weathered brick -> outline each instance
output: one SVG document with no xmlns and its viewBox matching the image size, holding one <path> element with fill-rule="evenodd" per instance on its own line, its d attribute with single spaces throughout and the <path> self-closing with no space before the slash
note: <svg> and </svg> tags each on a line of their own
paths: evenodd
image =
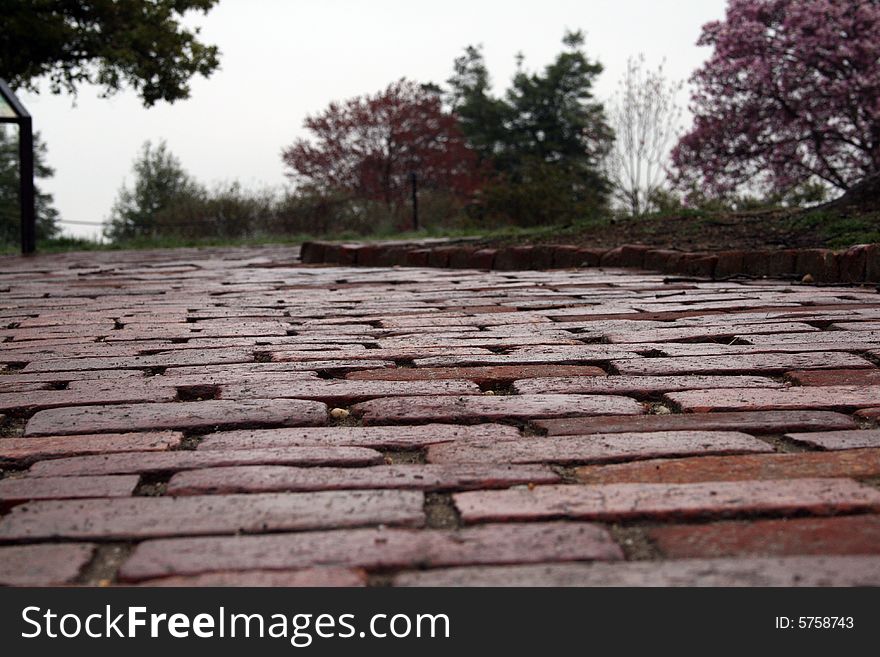
<svg viewBox="0 0 880 657">
<path fill-rule="evenodd" d="M 843 369 L 839 370 L 799 370 L 786 373 L 786 377 L 799 385 L 810 386 L 834 386 L 843 385 L 848 386 L 871 385 L 880 385 L 880 369 Z"/>
<path fill-rule="evenodd" d="M 464 440 L 430 446 L 428 450 L 428 461 L 432 463 L 558 463 L 603 462 L 698 454 L 734 454 L 773 451 L 767 444 L 745 434 L 734 432 L 660 432 L 656 433 L 621 433 L 604 435 L 574 436 L 563 438 L 533 438 L 510 441 Z"/>
<path fill-rule="evenodd" d="M 159 432 L 65 436 L 55 436 L 20 438 L 6 438 L 0 441 L 0 460 L 29 461 L 52 457 L 121 452 L 163 451 L 180 445 L 184 434 L 178 432 L 165 431 Z"/>
<path fill-rule="evenodd" d="M 469 438 L 510 439 L 519 437 L 519 430 L 515 427 L 500 424 L 460 425 L 428 424 L 416 426 L 375 426 L 363 427 L 345 426 L 232 431 L 209 434 L 198 446 L 198 450 L 231 450 L 254 449 L 300 445 L 327 446 L 335 445 L 368 447 L 376 449 L 418 449 L 430 444 Z"/>
<path fill-rule="evenodd" d="M 838 260 L 841 282 L 850 283 L 860 283 L 866 281 L 868 249 L 868 245 L 855 245 L 838 255 Z"/>
<path fill-rule="evenodd" d="M 623 558 L 622 552 L 605 529 L 590 523 L 550 523 L 492 525 L 452 530 L 366 529 L 271 535 L 154 540 L 139 544 L 120 570 L 120 578 L 127 582 L 172 575 L 191 575 L 214 571 L 244 571 L 256 569 L 283 569 L 307 567 L 314 565 L 360 567 L 372 570 L 419 566 L 426 567 L 472 564 L 526 563 L 583 560 L 615 560 Z"/>
<path fill-rule="evenodd" d="M 489 421 L 503 419 L 576 416 L 581 415 L 607 415 L 636 414 L 644 412 L 643 406 L 631 398 L 614 396 L 564 395 L 518 395 L 514 396 L 472 396 L 433 398 L 405 397 L 372 400 L 352 406 L 352 411 L 363 419 L 365 423 L 433 421 L 437 422 L 456 421 Z"/>
<path fill-rule="evenodd" d="M 872 330 L 851 331 L 822 331 L 810 333 L 759 334 L 743 336 L 750 343 L 754 345 L 772 345 L 777 347 L 786 345 L 815 343 L 819 345 L 827 345 L 827 349 L 851 350 L 875 346 L 880 340 L 880 331 Z M 807 365 L 806 369 L 817 367 L 816 365 Z M 844 368 L 849 366 L 842 365 L 839 367 Z"/>
<path fill-rule="evenodd" d="M 492 353 L 487 349 L 474 346 L 448 346 L 433 348 L 401 345 L 393 348 L 325 351 L 306 351 L 300 350 L 292 351 L 280 350 L 276 347 L 268 351 L 271 361 L 278 363 L 300 362 L 303 369 L 316 370 L 328 370 L 329 367 L 315 365 L 322 359 L 332 358 L 338 361 L 353 363 L 372 360 L 383 362 L 416 358 L 423 356 L 456 355 L 479 355 Z M 335 369 L 363 369 L 365 368 L 344 364 Z M 372 364 L 367 367 L 371 369 L 381 365 Z M 333 366 L 332 361 L 327 364 Z"/>
<path fill-rule="evenodd" d="M 231 571 L 207 573 L 199 575 L 168 577 L 141 582 L 138 586 L 153 587 L 318 587 L 325 588 L 358 587 L 366 586 L 366 574 L 360 570 L 347 568 L 315 567 L 288 571 L 256 570 L 238 572 Z"/>
<path fill-rule="evenodd" d="M 745 354 L 733 356 L 666 357 L 617 360 L 613 360 L 612 364 L 619 373 L 637 375 L 666 375 L 691 374 L 777 372 L 798 369 L 873 368 L 873 364 L 861 357 L 852 354 L 836 352 L 812 352 L 810 353 L 779 353 Z"/>
<path fill-rule="evenodd" d="M 835 253 L 827 249 L 804 249 L 798 252 L 796 263 L 796 267 L 798 275 L 804 275 L 809 274 L 815 282 L 821 283 L 830 282 L 836 282 L 840 280 L 839 265 L 838 259 Z"/>
<path fill-rule="evenodd" d="M 322 242 L 306 241 L 301 245 L 300 256 L 303 263 L 308 263 L 312 264 L 324 262 L 325 250 L 325 246 Z"/>
<path fill-rule="evenodd" d="M 32 411 L 70 406 L 78 406 L 141 402 L 156 402 L 171 401 L 175 399 L 177 392 L 174 388 L 157 388 L 147 389 L 135 387 L 130 387 L 126 389 L 106 390 L 50 390 L 21 393 L 0 394 L 0 410 Z"/>
<path fill-rule="evenodd" d="M 468 267 L 472 268 L 489 270 L 493 268 L 497 250 L 488 248 L 474 251 L 469 258 Z"/>
<path fill-rule="evenodd" d="M 770 556 L 872 554 L 880 553 L 880 515 L 859 515 L 827 518 L 793 518 L 778 520 L 761 520 L 750 522 L 724 522 L 695 525 L 676 525 L 646 529 L 647 536 L 665 556 L 673 558 L 706 558 L 751 555 Z"/>
<path fill-rule="evenodd" d="M 552 267 L 552 254 L 532 246 L 512 246 L 501 248 L 497 250 L 494 262 L 494 269 L 503 270 L 523 270 L 548 268 Z"/>
<path fill-rule="evenodd" d="M 880 386 L 830 386 L 826 387 L 797 387 L 778 389 L 719 389 L 708 391 L 688 391 L 665 394 L 669 401 L 687 412 L 702 412 L 732 410 L 777 410 L 800 409 L 838 409 L 857 408 L 870 405 L 880 399 Z"/>
<path fill-rule="evenodd" d="M 250 378 L 264 374 L 273 378 L 299 372 L 329 372 L 348 371 L 360 369 L 393 368 L 396 363 L 386 360 L 362 358 L 347 358 L 333 359 L 331 355 L 336 352 L 323 351 L 321 352 L 309 352 L 312 358 L 319 358 L 328 360 L 292 360 L 288 362 L 265 362 L 232 364 L 219 368 L 215 366 L 195 367 L 173 367 L 166 370 L 164 376 L 175 377 L 208 376 L 216 375 L 229 377 L 242 375 Z"/>
<path fill-rule="evenodd" d="M 486 491 L 455 493 L 452 498 L 466 523 L 510 520 L 536 520 L 562 517 L 575 519 L 608 520 L 716 517 L 734 514 L 805 513 L 824 515 L 863 511 L 880 510 L 880 491 L 845 479 L 806 479 L 672 484 L 629 483 L 585 486 L 569 485 L 536 486 L 531 490 Z"/>
<path fill-rule="evenodd" d="M 405 257 L 405 265 L 411 267 L 424 267 L 428 265 L 429 258 L 431 251 L 430 249 L 413 249 L 407 251 Z"/>
<path fill-rule="evenodd" d="M 6 509 L 31 500 L 127 497 L 131 495 L 138 483 L 138 476 L 90 476 L 30 478 L 6 478 L 0 481 L 0 509 Z"/>
<path fill-rule="evenodd" d="M 587 253 L 575 246 L 557 245 L 553 251 L 553 268 L 564 269 L 599 266 L 599 259 L 591 251 Z"/>
<path fill-rule="evenodd" d="M 522 350 L 507 354 L 466 354 L 433 356 L 414 359 L 413 364 L 417 367 L 503 366 L 518 365 L 577 364 L 604 362 L 612 359 L 629 358 L 641 358 L 631 348 L 628 349 L 621 345 L 585 345 L 581 348 L 577 347 L 567 351 L 563 346 L 551 347 L 552 351 L 544 353 L 535 353 Z"/>
<path fill-rule="evenodd" d="M 9 382 L 0 379 L 0 398 L 9 393 L 21 393 L 51 389 L 52 385 L 48 383 L 30 382 L 25 382 L 21 383 Z"/>
<path fill-rule="evenodd" d="M 500 365 L 498 366 L 470 367 L 451 367 L 399 368 L 372 370 L 363 370 L 347 374 L 345 379 L 371 381 L 412 381 L 454 379 L 462 379 L 472 381 L 478 384 L 504 383 L 522 379 L 556 376 L 571 376 L 586 377 L 605 376 L 604 370 L 595 366 L 561 365 Z"/>
<path fill-rule="evenodd" d="M 866 281 L 875 283 L 880 282 L 880 247 L 876 244 L 871 244 L 866 247 Z"/>
<path fill-rule="evenodd" d="M 678 326 L 663 328 L 648 328 L 644 330 L 613 331 L 607 332 L 605 336 L 609 343 L 656 343 L 681 340 L 695 340 L 709 338 L 731 338 L 735 336 L 740 336 L 744 337 L 756 334 L 805 333 L 819 330 L 807 324 L 796 322 L 770 323 L 746 324 L 730 323 L 726 325 L 716 326 Z"/>
<path fill-rule="evenodd" d="M 359 401 L 381 397 L 423 395 L 427 396 L 480 394 L 480 388 L 473 382 L 458 380 L 426 381 L 376 381 L 314 380 L 316 381 L 266 382 L 252 382 L 237 384 L 228 384 L 221 386 L 220 399 L 281 399 L 285 398 L 310 399 L 336 405 L 346 405 Z"/>
<path fill-rule="evenodd" d="M 410 491 L 378 490 L 374 491 L 337 491 L 306 493 L 198 496 L 180 497 L 142 497 L 61 501 L 40 501 L 17 506 L 0 521 L 0 540 L 27 540 L 56 538 L 84 538 L 100 540 L 215 534 L 226 534 L 350 527 L 377 524 L 420 526 L 424 521 L 423 493 Z"/>
<path fill-rule="evenodd" d="M 167 495 L 189 495 L 211 493 L 305 491 L 358 489 L 407 489 L 433 491 L 502 488 L 520 484 L 559 483 L 560 477 L 547 467 L 530 465 L 520 466 L 497 464 L 464 464 L 442 465 L 405 464 L 358 468 L 346 468 L 263 466 L 225 467 L 181 472 L 173 476 L 167 487 Z"/>
<path fill-rule="evenodd" d="M 663 249 L 651 249 L 645 253 L 644 268 L 657 271 L 675 271 L 683 256 L 682 252 Z"/>
<path fill-rule="evenodd" d="M 203 402 L 130 404 L 53 409 L 38 412 L 28 422 L 25 435 L 66 435 L 161 429 L 209 429 L 219 427 L 233 427 L 269 425 L 299 426 L 324 424 L 327 416 L 327 406 L 319 402 L 295 400 L 208 400 Z"/>
<path fill-rule="evenodd" d="M 603 433 L 670 431 L 738 430 L 753 434 L 782 433 L 789 431 L 814 431 L 840 429 L 854 429 L 858 426 L 851 417 L 831 411 L 761 411 L 721 412 L 709 414 L 683 414 L 580 418 L 535 420 L 533 424 L 547 431 L 548 435 L 579 435 Z"/>
<path fill-rule="evenodd" d="M 617 267 L 629 267 L 640 268 L 644 266 L 646 253 L 649 251 L 649 247 L 642 245 L 622 245 L 622 246 L 611 249 L 602 254 L 600 259 L 599 266 L 610 268 Z"/>
<path fill-rule="evenodd" d="M 874 477 L 880 475 L 880 450 L 872 449 L 825 453 L 762 454 L 727 457 L 716 457 L 667 459 L 578 468 L 577 476 L 580 481 L 590 484 L 609 484 L 633 482 L 672 483 L 683 484 L 705 481 L 735 481 L 751 479 L 790 479 L 823 477 Z"/>
<path fill-rule="evenodd" d="M 563 376 L 520 380 L 515 382 L 514 389 L 519 394 L 551 393 L 556 394 L 642 394 L 697 389 L 752 387 L 772 388 L 782 386 L 771 378 L 755 376 L 635 376 L 622 375 L 618 376 L 595 377 Z"/>
<path fill-rule="evenodd" d="M 200 365 L 253 362 L 253 351 L 241 349 L 206 349 L 204 350 L 175 350 L 153 355 L 100 358 L 64 358 L 30 362 L 22 371 L 26 373 L 44 372 L 58 370 L 96 370 Z"/>
<path fill-rule="evenodd" d="M 789 433 L 785 436 L 792 440 L 826 450 L 844 450 L 864 448 L 880 447 L 880 429 L 872 430 L 835 431 L 825 432 L 818 432 L 813 434 L 805 433 Z"/>
<path fill-rule="evenodd" d="M 611 564 L 554 564 L 494 567 L 453 568 L 402 574 L 393 579 L 394 586 L 457 586 L 521 586 L 577 586 L 656 587 L 687 586 L 725 587 L 742 586 L 764 587 L 821 586 L 880 586 L 880 557 L 858 555 L 851 556 L 726 559 L 697 559 Z"/>
<path fill-rule="evenodd" d="M 55 586 L 74 582 L 84 567 L 90 562 L 95 549 L 95 545 L 80 543 L 68 543 L 64 544 L 49 544 L 10 546 L 0 547 L 0 586 Z"/>
<path fill-rule="evenodd" d="M 722 251 L 717 254 L 718 259 L 716 263 L 715 274 L 716 278 L 725 278 L 735 276 L 744 273 L 744 258 L 745 252 L 741 251 L 728 250 Z"/>
<path fill-rule="evenodd" d="M 100 380 L 107 380 L 117 378 L 133 378 L 142 379 L 144 375 L 143 371 L 128 369 L 118 370 L 84 371 L 55 371 L 23 373 L 19 371 L 12 373 L 4 373 L 1 380 L 9 384 L 36 382 L 63 383 L 73 381 L 87 380 L 91 381 Z"/>
<path fill-rule="evenodd" d="M 28 472 L 31 477 L 64 476 L 100 474 L 172 472 L 192 468 L 205 468 L 247 465 L 293 465 L 297 466 L 330 465 L 361 466 L 382 463 L 381 454 L 375 450 L 359 447 L 333 446 L 292 446 L 261 449 L 235 450 L 185 450 L 166 452 L 132 452 L 63 458 L 35 463 Z"/>
<path fill-rule="evenodd" d="M 841 477 L 856 478 L 880 476 L 880 449 L 862 449 L 849 451 L 760 454 L 724 457 L 709 456 L 697 458 L 663 459 L 603 466 L 588 466 L 577 469 L 577 478 L 585 484 L 603 484 L 637 482 L 658 483 L 690 483 L 710 481 L 725 481 Z"/>
<path fill-rule="evenodd" d="M 694 254 L 686 254 L 679 263 L 679 272 L 691 276 L 707 278 L 713 278 L 715 275 L 715 270 L 717 265 L 718 257 L 714 255 L 708 254 L 692 253 Z"/>
</svg>

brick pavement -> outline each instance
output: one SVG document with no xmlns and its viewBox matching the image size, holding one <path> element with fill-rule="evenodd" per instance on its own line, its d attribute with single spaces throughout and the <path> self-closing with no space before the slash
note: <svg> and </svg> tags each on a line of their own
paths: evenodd
<svg viewBox="0 0 880 657">
<path fill-rule="evenodd" d="M 628 263 L 605 257 L 588 269 L 518 270 L 512 260 L 502 271 L 302 265 L 291 247 L 72 254 L 0 259 L 0 584 L 357 586 L 412 585 L 711 585 L 880 584 L 880 295 L 871 287 L 819 287 L 772 280 L 706 280 L 595 266 Z"/>
</svg>

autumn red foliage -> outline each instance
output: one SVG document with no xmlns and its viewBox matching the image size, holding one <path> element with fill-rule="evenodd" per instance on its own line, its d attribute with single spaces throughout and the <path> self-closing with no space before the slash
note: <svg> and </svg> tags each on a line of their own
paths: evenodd
<svg viewBox="0 0 880 657">
<path fill-rule="evenodd" d="M 730 0 L 725 20 L 705 24 L 699 44 L 714 48 L 710 59 L 694 74 L 692 104 L 694 126 L 675 148 L 672 155 L 680 186 L 721 194 L 745 187 L 783 193 L 809 181 L 846 191 L 861 180 L 880 171 L 880 3 L 876 0 Z"/>
<path fill-rule="evenodd" d="M 437 90 L 403 79 L 377 94 L 356 97 L 340 103 L 333 102 L 322 113 L 306 118 L 305 127 L 313 134 L 313 139 L 300 139 L 283 151 L 283 160 L 289 168 L 288 175 L 295 180 L 326 190 L 343 190 L 361 198 L 383 202 L 390 205 L 403 201 L 408 192 L 408 180 L 411 173 L 417 173 L 421 188 L 438 189 L 466 199 L 480 187 L 483 177 L 474 152 L 467 144 L 454 115 L 444 110 Z"/>
</svg>

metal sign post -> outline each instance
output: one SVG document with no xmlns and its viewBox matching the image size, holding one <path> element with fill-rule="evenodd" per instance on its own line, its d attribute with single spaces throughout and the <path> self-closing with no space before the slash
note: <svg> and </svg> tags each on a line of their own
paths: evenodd
<svg viewBox="0 0 880 657">
<path fill-rule="evenodd" d="M 16 123 L 19 129 L 19 168 L 21 223 L 21 250 L 24 255 L 33 253 L 36 248 L 36 222 L 34 176 L 34 152 L 32 118 L 4 80 L 0 79 L 0 123 Z"/>
</svg>

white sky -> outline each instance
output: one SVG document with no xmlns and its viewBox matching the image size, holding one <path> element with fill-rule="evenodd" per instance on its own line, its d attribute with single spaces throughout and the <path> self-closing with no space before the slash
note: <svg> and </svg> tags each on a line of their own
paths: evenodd
<svg viewBox="0 0 880 657">
<path fill-rule="evenodd" d="M 221 68 L 209 78 L 194 78 L 190 99 L 144 109 L 134 92 L 126 91 L 104 100 L 96 88 L 82 87 L 77 97 L 25 93 L 20 95 L 48 147 L 48 163 L 56 169 L 55 177 L 40 184 L 53 195 L 63 220 L 98 222 L 106 219 L 120 186 L 129 177 L 132 161 L 143 141 L 165 139 L 187 170 L 204 183 L 238 180 L 248 187 L 281 186 L 286 182 L 279 151 L 301 135 L 304 116 L 321 110 L 331 101 L 377 91 L 400 77 L 442 83 L 451 75 L 453 59 L 469 44 L 481 44 L 498 93 L 506 88 L 513 73 L 515 53 L 524 52 L 526 69 L 540 69 L 562 49 L 561 40 L 565 28 L 584 30 L 588 55 L 606 66 L 595 87 L 598 98 L 607 99 L 617 86 L 628 56 L 643 52 L 652 66 L 664 58 L 671 78 L 686 79 L 709 53 L 695 45 L 702 23 L 723 17 L 725 0 L 452 0 L 426 2 L 395 0 L 223 0 L 207 16 L 195 15 L 191 22 L 202 26 L 202 39 L 221 48 Z M 98 228 L 64 225 L 65 233 L 84 236 L 97 235 Z"/>
</svg>

